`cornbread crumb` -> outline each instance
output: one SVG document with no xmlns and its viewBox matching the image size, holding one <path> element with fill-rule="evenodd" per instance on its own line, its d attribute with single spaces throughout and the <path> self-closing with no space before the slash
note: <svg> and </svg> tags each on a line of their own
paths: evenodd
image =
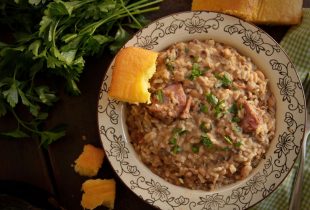
<svg viewBox="0 0 310 210">
<path fill-rule="evenodd" d="M 82 196 L 81 204 L 84 209 L 88 209 L 92 210 L 101 205 L 108 207 L 109 209 L 113 209 L 114 207 L 115 193 L 115 188 L 116 184 L 114 179 L 92 179 L 85 181 L 82 185 L 82 191 L 84 191 L 83 195 Z"/>
<path fill-rule="evenodd" d="M 77 173 L 83 176 L 87 176 L 89 177 L 96 176 L 103 162 L 104 157 L 104 153 L 103 149 L 97 148 L 92 145 L 88 144 L 84 146 L 83 151 L 80 155 L 75 161 L 75 166 L 74 168 Z"/>
</svg>

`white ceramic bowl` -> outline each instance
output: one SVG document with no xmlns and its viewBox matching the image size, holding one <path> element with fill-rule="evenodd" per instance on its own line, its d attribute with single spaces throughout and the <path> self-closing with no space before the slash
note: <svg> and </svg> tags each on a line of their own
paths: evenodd
<svg viewBox="0 0 310 210">
<path fill-rule="evenodd" d="M 246 179 L 210 192 L 189 189 L 173 185 L 154 174 L 139 160 L 130 142 L 125 121 L 124 104 L 109 98 L 107 93 L 111 80 L 113 61 L 104 77 L 98 103 L 98 122 L 100 137 L 108 159 L 121 180 L 136 194 L 147 202 L 161 209 L 192 209 L 242 209 L 247 208 L 262 200 L 276 189 L 286 177 L 291 169 L 298 154 L 304 132 L 306 111 L 304 97 L 301 84 L 293 65 L 286 54 L 270 36 L 260 29 L 253 25 L 231 16 L 212 12 L 185 12 L 168 16 L 155 21 L 138 32 L 124 47 L 137 46 L 156 51 L 160 51 L 177 42 L 195 39 L 206 39 L 211 38 L 218 42 L 222 42 L 235 48 L 244 55 L 250 57 L 265 74 L 270 81 L 270 87 L 276 98 L 276 132 L 266 156 L 252 173 Z"/>
</svg>

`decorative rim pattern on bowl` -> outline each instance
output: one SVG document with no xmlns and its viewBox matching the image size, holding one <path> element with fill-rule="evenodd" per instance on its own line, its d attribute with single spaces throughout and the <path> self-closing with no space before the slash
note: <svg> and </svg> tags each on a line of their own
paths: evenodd
<svg viewBox="0 0 310 210">
<path fill-rule="evenodd" d="M 276 120 L 276 134 L 265 157 L 247 179 L 211 192 L 188 189 L 173 185 L 154 174 L 140 161 L 130 143 L 125 121 L 124 104 L 108 97 L 107 92 L 110 84 L 114 60 L 104 77 L 99 96 L 98 107 L 98 126 L 101 140 L 107 156 L 116 173 L 131 190 L 141 198 L 150 204 L 161 209 L 245 209 L 264 199 L 278 187 L 288 174 L 297 157 L 304 133 L 305 123 L 305 102 L 301 84 L 293 65 L 285 53 L 273 39 L 263 31 L 255 26 L 232 16 L 211 12 L 184 12 L 165 17 L 155 21 L 137 33 L 124 47 L 137 46 L 156 51 L 160 51 L 176 42 L 194 39 L 206 39 L 211 38 L 218 42 L 227 44 L 237 49 L 241 54 L 249 56 L 262 70 L 270 81 L 272 91 L 276 98 L 277 103 Z"/>
</svg>

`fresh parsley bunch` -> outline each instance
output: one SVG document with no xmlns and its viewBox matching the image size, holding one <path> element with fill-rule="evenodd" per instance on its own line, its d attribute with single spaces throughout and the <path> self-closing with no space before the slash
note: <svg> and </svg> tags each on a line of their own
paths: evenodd
<svg viewBox="0 0 310 210">
<path fill-rule="evenodd" d="M 77 83 L 85 65 L 85 57 L 95 55 L 107 49 L 114 53 L 128 40 L 129 34 L 124 28 L 140 29 L 147 21 L 141 14 L 159 9 L 153 6 L 163 0 L 74 0 L 70 1 L 62 0 L 14 0 L 3 0 L 0 4 L 0 24 L 13 34 L 13 39 L 6 42 L 0 42 L 0 117 L 10 113 L 14 116 L 17 122 L 16 130 L 1 132 L 2 135 L 19 138 L 28 137 L 33 134 L 40 137 L 42 146 L 46 146 L 65 135 L 65 130 L 61 128 L 56 128 L 45 131 L 43 123 L 48 117 L 48 111 L 58 99 L 56 92 L 49 79 L 60 78 L 64 81 L 69 92 L 74 95 L 79 95 L 80 93 Z M 30 115 L 22 118 L 17 110 L 24 110 L 25 108 Z"/>
</svg>

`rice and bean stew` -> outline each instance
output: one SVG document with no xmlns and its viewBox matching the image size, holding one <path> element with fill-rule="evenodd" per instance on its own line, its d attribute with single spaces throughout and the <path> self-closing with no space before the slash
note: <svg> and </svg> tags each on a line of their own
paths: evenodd
<svg viewBox="0 0 310 210">
<path fill-rule="evenodd" d="M 150 81 L 151 85 L 150 92 L 152 93 L 151 104 L 128 104 L 126 120 L 130 137 L 135 150 L 144 164 L 148 166 L 153 172 L 171 183 L 192 189 L 211 190 L 233 183 L 248 176 L 264 156 L 275 133 L 275 98 L 269 89 L 268 80 L 259 68 L 253 63 L 251 59 L 240 54 L 236 49 L 210 39 L 201 41 L 197 40 L 177 43 L 160 53 L 157 62 L 157 70 Z"/>
</svg>

